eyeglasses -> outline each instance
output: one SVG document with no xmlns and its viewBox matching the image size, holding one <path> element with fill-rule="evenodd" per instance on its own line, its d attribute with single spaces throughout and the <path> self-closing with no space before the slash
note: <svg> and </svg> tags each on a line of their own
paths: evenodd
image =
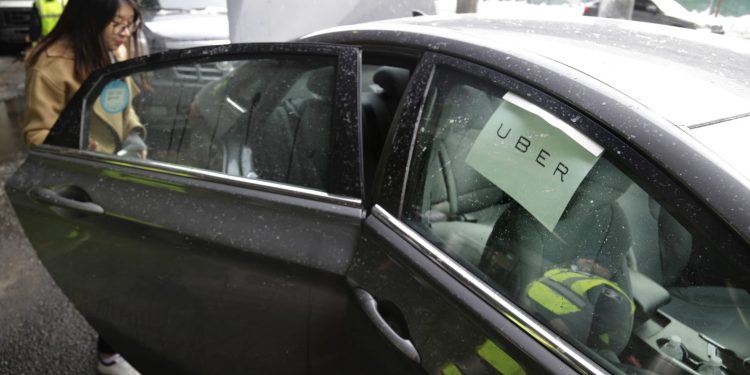
<svg viewBox="0 0 750 375">
<path fill-rule="evenodd" d="M 110 23 L 113 29 L 114 33 L 118 34 L 122 33 L 126 28 L 130 33 L 134 33 L 139 27 L 141 22 L 126 23 L 119 23 L 115 21 L 113 21 Z"/>
</svg>

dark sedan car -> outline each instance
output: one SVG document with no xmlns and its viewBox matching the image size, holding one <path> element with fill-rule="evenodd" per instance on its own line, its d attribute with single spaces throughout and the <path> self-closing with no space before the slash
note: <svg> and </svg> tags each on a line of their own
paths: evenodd
<svg viewBox="0 0 750 375">
<path fill-rule="evenodd" d="M 92 75 L 63 114 L 43 146 L 34 149 L 6 187 L 28 237 L 55 280 L 98 332 L 144 373 L 393 374 L 403 373 L 458 374 L 643 374 L 748 373 L 750 365 L 750 161 L 746 152 L 750 123 L 750 42 L 686 30 L 587 17 L 572 22 L 468 17 L 420 17 L 329 29 L 292 43 L 235 45 L 172 51 L 111 66 Z M 148 132 L 149 160 L 88 151 L 88 130 L 96 119 L 97 101 L 122 112 L 130 95 Z M 149 86 L 149 77 L 161 70 L 199 71 L 205 64 L 223 67 L 213 75 L 176 77 L 170 90 Z M 132 94 L 116 82 L 132 78 L 141 88 Z M 163 96 L 177 97 L 184 106 L 163 108 Z"/>
</svg>

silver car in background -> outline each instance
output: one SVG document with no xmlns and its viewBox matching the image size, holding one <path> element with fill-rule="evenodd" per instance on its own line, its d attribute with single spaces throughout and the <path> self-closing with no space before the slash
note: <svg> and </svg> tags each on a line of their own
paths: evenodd
<svg viewBox="0 0 750 375">
<path fill-rule="evenodd" d="M 155 53 L 170 49 L 176 49 L 229 43 L 229 32 L 227 14 L 226 0 L 143 0 L 141 4 L 144 17 L 144 42 L 148 47 L 147 52 Z"/>
</svg>

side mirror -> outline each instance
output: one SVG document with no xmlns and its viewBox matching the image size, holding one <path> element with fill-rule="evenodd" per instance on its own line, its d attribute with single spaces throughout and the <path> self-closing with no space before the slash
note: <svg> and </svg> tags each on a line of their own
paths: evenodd
<svg viewBox="0 0 750 375">
<path fill-rule="evenodd" d="M 659 13 L 659 10 L 657 6 L 653 4 L 648 4 L 645 9 L 649 13 L 655 14 Z"/>
</svg>

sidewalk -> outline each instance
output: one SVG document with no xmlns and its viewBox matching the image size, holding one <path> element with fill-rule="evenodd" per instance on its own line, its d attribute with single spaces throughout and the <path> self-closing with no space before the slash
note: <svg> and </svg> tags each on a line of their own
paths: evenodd
<svg viewBox="0 0 750 375">
<path fill-rule="evenodd" d="M 0 56 L 0 164 L 18 159 L 23 146 L 20 130 L 23 114 L 24 77 L 25 77 L 22 58 L 19 56 Z"/>
<path fill-rule="evenodd" d="M 96 364 L 95 333 L 58 288 L 37 257 L 20 225 L 5 193 L 4 184 L 21 162 L 23 157 L 20 127 L 22 122 L 24 102 L 23 98 L 24 76 L 23 64 L 20 56 L 0 56 L 0 374 L 94 374 Z"/>
</svg>

